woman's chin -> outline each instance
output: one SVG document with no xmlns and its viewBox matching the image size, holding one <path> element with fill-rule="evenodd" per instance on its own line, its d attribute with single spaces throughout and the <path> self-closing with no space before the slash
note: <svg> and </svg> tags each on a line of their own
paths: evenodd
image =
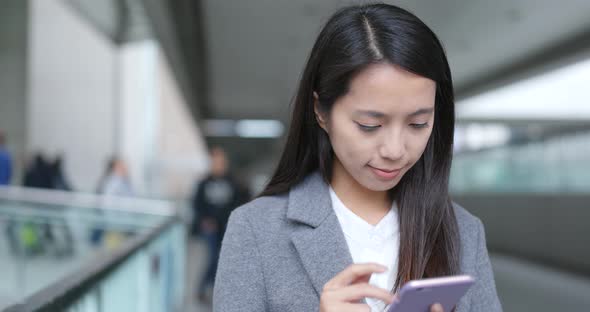
<svg viewBox="0 0 590 312">
<path fill-rule="evenodd" d="M 398 183 L 398 179 L 396 179 L 392 181 L 384 181 L 373 178 L 365 178 L 362 184 L 364 187 L 372 191 L 377 192 L 387 191 L 395 187 Z"/>
</svg>

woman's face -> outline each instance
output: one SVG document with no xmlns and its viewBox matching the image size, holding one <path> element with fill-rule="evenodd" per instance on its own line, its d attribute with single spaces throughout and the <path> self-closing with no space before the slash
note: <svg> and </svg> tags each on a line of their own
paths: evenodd
<svg viewBox="0 0 590 312">
<path fill-rule="evenodd" d="M 316 116 L 323 129 L 328 133 L 336 158 L 347 172 L 352 177 L 361 185 L 372 191 L 386 191 L 396 186 L 403 176 L 421 157 L 433 129 L 436 88 L 436 83 L 432 80 L 406 71 L 400 67 L 384 63 L 369 66 L 352 79 L 348 93 L 337 100 L 328 116 L 321 115 L 316 105 Z"/>
</svg>

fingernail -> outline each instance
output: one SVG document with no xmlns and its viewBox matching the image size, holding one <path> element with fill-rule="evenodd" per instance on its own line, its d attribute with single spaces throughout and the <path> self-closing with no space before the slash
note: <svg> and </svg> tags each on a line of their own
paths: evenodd
<svg viewBox="0 0 590 312">
<path fill-rule="evenodd" d="M 438 303 L 437 303 L 433 305 L 432 304 L 431 311 L 432 312 L 444 312 L 443 309 L 442 305 Z"/>
</svg>

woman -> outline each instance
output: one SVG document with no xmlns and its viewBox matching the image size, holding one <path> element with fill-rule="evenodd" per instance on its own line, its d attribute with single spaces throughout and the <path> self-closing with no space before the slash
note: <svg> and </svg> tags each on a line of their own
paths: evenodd
<svg viewBox="0 0 590 312">
<path fill-rule="evenodd" d="M 434 33 L 414 15 L 396 6 L 377 4 L 344 8 L 331 17 L 319 35 L 306 65 L 298 90 L 286 146 L 276 171 L 260 197 L 232 212 L 222 247 L 214 294 L 214 311 L 384 311 L 398 289 L 408 280 L 459 274 L 471 274 L 477 281 L 456 306 L 456 311 L 501 311 L 486 248 L 483 227 L 479 220 L 451 202 L 448 192 L 454 125 L 454 102 L 451 75 L 443 48 Z M 434 304 L 430 311 L 442 311 L 440 305 Z"/>
<path fill-rule="evenodd" d="M 115 156 L 109 159 L 104 174 L 99 181 L 97 192 L 100 194 L 115 196 L 132 196 L 135 194 L 129 178 L 129 173 L 126 162 L 122 159 Z"/>
</svg>

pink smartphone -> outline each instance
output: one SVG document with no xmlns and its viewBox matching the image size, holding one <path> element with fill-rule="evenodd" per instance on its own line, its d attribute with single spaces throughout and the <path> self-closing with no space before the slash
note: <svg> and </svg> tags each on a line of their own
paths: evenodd
<svg viewBox="0 0 590 312">
<path fill-rule="evenodd" d="M 460 299 L 474 283 L 474 279 L 468 275 L 460 275 L 458 276 L 453 276 L 415 280 L 407 282 L 400 290 L 397 297 L 388 310 L 388 312 L 430 312 L 430 306 L 435 303 L 440 303 L 443 307 L 445 312 L 450 312 L 453 307 L 457 304 Z"/>
</svg>

